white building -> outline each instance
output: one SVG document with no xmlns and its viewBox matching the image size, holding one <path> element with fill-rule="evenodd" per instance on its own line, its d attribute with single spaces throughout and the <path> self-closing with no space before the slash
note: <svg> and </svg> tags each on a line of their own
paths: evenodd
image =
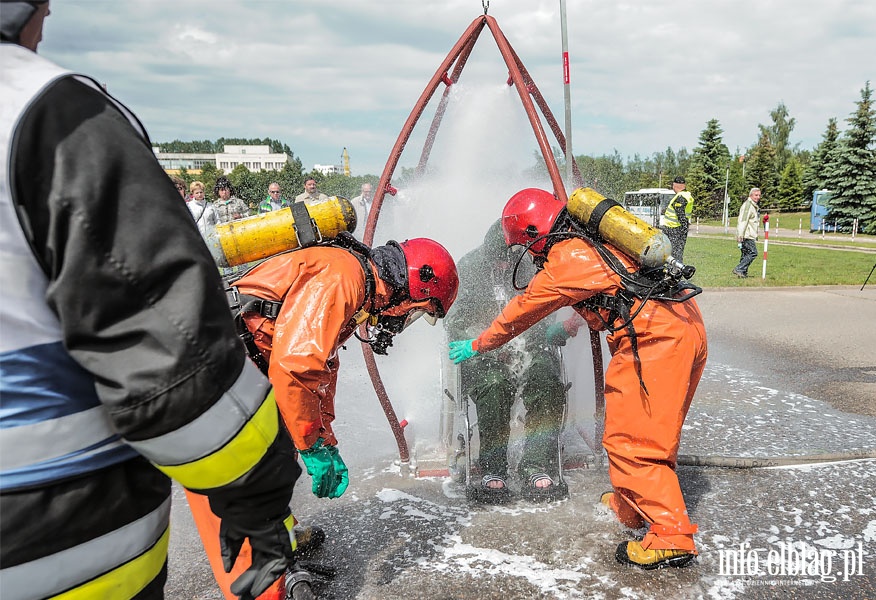
<svg viewBox="0 0 876 600">
<path fill-rule="evenodd" d="M 199 172 L 206 164 L 211 164 L 227 173 L 242 163 L 249 171 L 256 172 L 262 170 L 280 170 L 290 157 L 284 153 L 272 153 L 270 147 L 266 145 L 225 145 L 222 153 L 211 154 L 193 153 L 166 153 L 156 146 L 152 148 L 160 165 L 168 172 L 178 171 L 183 168 L 190 172 Z"/>
<path fill-rule="evenodd" d="M 327 176 L 335 174 L 341 174 L 344 172 L 342 166 L 334 165 L 326 165 L 314 164 L 314 170 L 319 171 L 322 175 Z"/>
</svg>

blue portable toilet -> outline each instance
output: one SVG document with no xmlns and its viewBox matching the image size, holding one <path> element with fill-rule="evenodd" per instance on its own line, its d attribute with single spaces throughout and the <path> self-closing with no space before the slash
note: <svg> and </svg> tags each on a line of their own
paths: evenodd
<svg viewBox="0 0 876 600">
<path fill-rule="evenodd" d="M 832 196 L 832 192 L 826 189 L 821 190 L 816 190 L 813 194 L 813 198 L 811 208 L 811 215 L 810 232 L 822 231 L 822 224 L 825 231 L 835 232 L 835 224 L 826 220 L 829 209 L 828 203 Z"/>
</svg>

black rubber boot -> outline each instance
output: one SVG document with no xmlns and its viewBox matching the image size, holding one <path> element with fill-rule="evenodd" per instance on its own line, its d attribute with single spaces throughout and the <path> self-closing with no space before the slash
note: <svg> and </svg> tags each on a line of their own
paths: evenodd
<svg viewBox="0 0 876 600">
<path fill-rule="evenodd" d="M 313 525 L 305 525 L 298 523 L 294 528 L 294 532 L 296 543 L 295 558 L 305 558 L 311 555 L 320 548 L 326 537 L 324 530 L 321 527 Z"/>
</svg>

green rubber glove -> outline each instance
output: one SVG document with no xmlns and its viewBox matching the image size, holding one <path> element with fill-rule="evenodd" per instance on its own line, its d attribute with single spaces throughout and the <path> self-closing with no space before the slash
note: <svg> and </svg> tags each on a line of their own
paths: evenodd
<svg viewBox="0 0 876 600">
<path fill-rule="evenodd" d="M 329 447 L 323 446 L 324 438 L 319 438 L 310 449 L 298 451 L 306 467 L 307 472 L 312 478 L 312 493 L 319 498 L 329 497 L 330 493 L 337 487 L 333 460 Z"/>
<path fill-rule="evenodd" d="M 479 355 L 479 352 L 473 349 L 472 345 L 474 340 L 470 339 L 471 340 L 457 341 L 451 341 L 449 344 L 449 357 L 451 361 L 457 364 Z"/>
<path fill-rule="evenodd" d="M 564 346 L 570 336 L 566 330 L 562 322 L 558 322 L 551 325 L 547 328 L 545 336 L 547 343 L 558 346 Z"/>
<path fill-rule="evenodd" d="M 348 469 L 340 455 L 336 445 L 327 447 L 331 457 L 335 474 L 334 482 L 334 486 L 329 492 L 328 498 L 339 498 L 346 490 L 349 484 Z"/>
</svg>

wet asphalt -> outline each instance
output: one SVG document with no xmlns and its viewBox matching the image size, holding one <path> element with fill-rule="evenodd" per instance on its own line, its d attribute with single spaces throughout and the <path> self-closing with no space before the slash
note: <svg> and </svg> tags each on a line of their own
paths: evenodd
<svg viewBox="0 0 876 600">
<path fill-rule="evenodd" d="M 296 487 L 292 509 L 301 520 L 324 526 L 329 538 L 312 560 L 334 567 L 338 575 L 315 588 L 322 598 L 394 599 L 705 598 L 785 598 L 816 599 L 876 598 L 876 459 L 754 469 L 679 466 L 678 474 L 693 521 L 699 524 L 697 562 L 688 568 L 645 572 L 620 566 L 613 557 L 616 545 L 638 533 L 624 530 L 596 500 L 609 486 L 607 473 L 571 426 L 564 437 L 567 460 L 579 467 L 565 471 L 571 497 L 553 504 L 534 504 L 520 499 L 499 508 L 469 504 L 461 487 L 447 478 L 406 476 L 395 459 L 394 443 L 372 393 L 361 392 L 368 384 L 358 347 L 350 347 L 342 358 L 336 429 L 351 472 L 351 487 L 342 498 L 330 501 L 313 498 L 306 475 Z M 876 284 L 858 287 L 707 290 L 698 300 L 706 320 L 710 346 L 710 361 L 683 431 L 680 453 L 684 455 L 774 458 L 876 451 Z M 167 598 L 220 599 L 180 489 L 175 489 Z M 586 406 L 572 415 L 583 429 L 592 428 Z M 416 430 L 421 439 L 430 437 L 424 426 Z M 425 465 L 427 452 L 415 457 Z"/>
</svg>

